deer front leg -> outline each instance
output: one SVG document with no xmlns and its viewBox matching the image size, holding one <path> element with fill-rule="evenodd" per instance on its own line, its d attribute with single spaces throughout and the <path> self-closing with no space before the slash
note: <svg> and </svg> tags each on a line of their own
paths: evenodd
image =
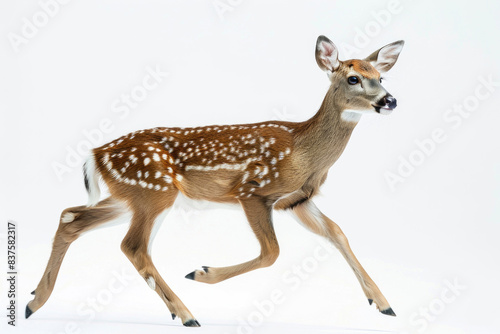
<svg viewBox="0 0 500 334">
<path fill-rule="evenodd" d="M 258 257 L 250 261 L 241 264 L 225 267 L 212 267 L 202 266 L 203 270 L 197 270 L 186 275 L 186 278 L 201 282 L 213 284 L 256 269 L 271 266 L 275 261 L 279 254 L 279 246 L 275 234 L 272 222 L 272 208 L 263 198 L 255 197 L 240 201 L 251 227 L 257 238 L 261 247 L 261 252 Z"/>
<path fill-rule="evenodd" d="M 361 265 L 350 248 L 348 241 L 346 237 L 338 225 L 331 220 L 320 211 L 310 199 L 292 208 L 293 212 L 302 224 L 313 232 L 329 239 L 342 254 L 354 272 L 370 304 L 375 302 L 380 312 L 387 315 L 396 316 L 396 315 L 379 289 Z"/>
</svg>

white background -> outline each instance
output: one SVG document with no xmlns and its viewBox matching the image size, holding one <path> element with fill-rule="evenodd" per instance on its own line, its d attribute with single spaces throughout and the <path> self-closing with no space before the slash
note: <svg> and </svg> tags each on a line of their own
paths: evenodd
<svg viewBox="0 0 500 334">
<path fill-rule="evenodd" d="M 351 270 L 338 252 L 330 252 L 325 260 L 313 257 L 321 239 L 304 230 L 283 212 L 274 216 L 281 254 L 275 265 L 211 286 L 184 279 L 184 275 L 202 265 L 219 266 L 235 264 L 256 257 L 259 247 L 241 211 L 218 208 L 202 211 L 204 204 L 189 209 L 182 205 L 171 212 L 157 236 L 153 252 L 155 262 L 165 279 L 202 324 L 200 333 L 257 333 L 296 332 L 363 333 L 369 330 L 399 333 L 499 333 L 498 316 L 500 157 L 499 153 L 500 51 L 498 40 L 500 3 L 493 1 L 397 1 L 392 6 L 386 1 L 73 1 L 63 5 L 37 32 L 15 48 L 11 42 L 13 34 L 22 36 L 22 27 L 43 9 L 38 1 L 3 1 L 0 5 L 1 164 L 0 169 L 2 250 L 5 246 L 6 219 L 18 222 L 18 326 L 8 332 L 24 333 L 185 332 L 179 320 L 173 321 L 163 302 L 145 285 L 118 247 L 126 231 L 126 225 L 91 232 L 74 243 L 67 254 L 54 291 L 47 304 L 26 321 L 23 311 L 45 268 L 61 210 L 87 202 L 79 163 L 58 178 L 53 165 L 66 163 L 69 153 L 87 140 L 83 132 L 97 129 L 104 118 L 110 121 L 113 129 L 104 134 L 101 143 L 138 129 L 160 126 L 190 126 L 255 122 L 272 119 L 303 121 L 317 112 L 329 84 L 313 58 L 316 36 L 324 34 L 341 48 L 340 58 L 365 56 L 386 44 L 402 38 L 407 42 L 396 65 L 386 77 L 385 86 L 398 100 L 398 107 L 391 116 L 367 116 L 360 121 L 343 156 L 332 169 L 316 204 L 343 228 L 357 257 L 378 285 L 398 316 L 389 318 L 369 306 Z M 141 83 L 149 66 L 170 74 L 125 116 L 112 107 Z M 387 172 L 397 173 L 402 159 L 420 158 L 412 173 L 391 188 L 386 179 Z M 442 129 L 445 139 L 424 156 L 415 141 L 428 141 L 435 129 Z M 476 102 L 467 118 L 445 118 L 451 107 Z M 255 305 L 269 299 L 273 290 L 283 293 L 282 302 L 262 311 Z M 122 270 L 129 274 L 119 293 L 110 293 L 109 285 Z M 296 265 L 309 275 L 297 287 L 287 280 Z M 89 297 L 98 300 L 96 316 L 90 320 Z M 496 84 L 489 92 L 479 79 L 490 77 Z M 7 305 L 5 279 L 1 280 L 2 305 Z M 231 9 L 219 14 L 216 3 L 228 5 Z M 449 291 L 447 282 L 461 286 L 455 293 Z M 477 90 L 489 97 L 479 100 L 474 95 Z M 5 333 L 7 319 L 2 316 L 1 325 Z"/>
</svg>

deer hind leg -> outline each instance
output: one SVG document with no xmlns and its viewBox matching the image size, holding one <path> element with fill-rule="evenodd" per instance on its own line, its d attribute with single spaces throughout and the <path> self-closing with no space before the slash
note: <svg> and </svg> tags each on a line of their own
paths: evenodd
<svg viewBox="0 0 500 334">
<path fill-rule="evenodd" d="M 100 201 L 96 206 L 89 207 L 85 206 L 74 207 L 66 209 L 62 212 L 58 229 L 54 238 L 52 252 L 45 271 L 36 289 L 32 293 L 36 297 L 28 303 L 25 313 L 26 318 L 43 306 L 50 296 L 53 290 L 62 261 L 70 245 L 74 241 L 83 233 L 93 229 L 104 223 L 116 218 L 126 212 L 126 208 L 124 204 L 111 198 Z"/>
<path fill-rule="evenodd" d="M 156 292 L 165 303 L 170 311 L 173 319 L 176 317 L 180 318 L 184 326 L 193 327 L 199 327 L 200 325 L 180 299 L 171 289 L 163 279 L 154 265 L 151 256 L 151 245 L 156 229 L 161 223 L 172 206 L 176 196 L 177 192 L 158 198 L 145 196 L 141 197 L 140 203 L 132 203 L 132 210 L 133 212 L 131 225 L 129 230 L 122 242 L 121 249 L 147 283 L 150 288 Z"/>
<path fill-rule="evenodd" d="M 267 267 L 273 264 L 279 255 L 279 246 L 275 234 L 272 222 L 272 208 L 261 198 L 255 197 L 240 201 L 242 205 L 250 225 L 260 244 L 261 248 L 261 253 L 257 258 L 241 264 L 225 267 L 212 267 L 202 266 L 203 270 L 197 270 L 186 275 L 186 278 L 205 283 L 217 283 L 227 279 L 259 268 Z"/>
<path fill-rule="evenodd" d="M 303 225 L 313 232 L 329 239 L 342 254 L 354 272 L 370 304 L 375 302 L 379 310 L 384 314 L 394 316 L 396 315 L 392 309 L 384 296 L 379 289 L 361 265 L 350 248 L 348 241 L 346 237 L 338 225 L 323 214 L 319 210 L 311 200 L 308 200 L 292 208 L 293 212 Z"/>
</svg>

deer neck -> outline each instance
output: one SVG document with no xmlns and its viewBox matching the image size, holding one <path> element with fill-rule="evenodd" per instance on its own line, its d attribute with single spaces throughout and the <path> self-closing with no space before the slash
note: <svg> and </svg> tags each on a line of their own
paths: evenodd
<svg viewBox="0 0 500 334">
<path fill-rule="evenodd" d="M 329 168 L 339 158 L 346 146 L 355 127 L 359 120 L 358 114 L 352 114 L 348 111 L 344 112 L 345 108 L 343 104 L 345 98 L 341 97 L 336 88 L 332 85 L 328 91 L 318 112 L 311 118 L 301 124 L 296 140 L 297 147 L 300 148 L 306 158 L 314 168 Z"/>
</svg>

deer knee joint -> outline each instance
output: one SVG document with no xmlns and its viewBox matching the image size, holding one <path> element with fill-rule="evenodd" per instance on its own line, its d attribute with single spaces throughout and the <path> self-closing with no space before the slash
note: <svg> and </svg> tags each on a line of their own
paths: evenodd
<svg viewBox="0 0 500 334">
<path fill-rule="evenodd" d="M 136 249 L 129 244 L 126 240 L 123 240 L 121 244 L 121 249 L 124 254 L 130 259 L 132 259 L 134 256 L 136 252 Z"/>
<path fill-rule="evenodd" d="M 335 224 L 329 228 L 329 231 L 332 237 L 340 241 L 344 241 L 347 242 L 347 238 L 341 229 L 337 224 Z"/>
<path fill-rule="evenodd" d="M 140 272 L 143 277 L 147 277 L 145 269 L 149 260 L 149 256 L 144 248 L 139 245 L 129 242 L 125 239 L 121 245 L 121 250 L 134 265 L 139 272 Z M 144 275 L 142 274 L 144 270 Z"/>
<path fill-rule="evenodd" d="M 274 264 L 277 259 L 279 255 L 279 249 L 275 249 L 275 250 L 261 254 L 260 258 L 262 267 L 268 267 Z"/>
</svg>

